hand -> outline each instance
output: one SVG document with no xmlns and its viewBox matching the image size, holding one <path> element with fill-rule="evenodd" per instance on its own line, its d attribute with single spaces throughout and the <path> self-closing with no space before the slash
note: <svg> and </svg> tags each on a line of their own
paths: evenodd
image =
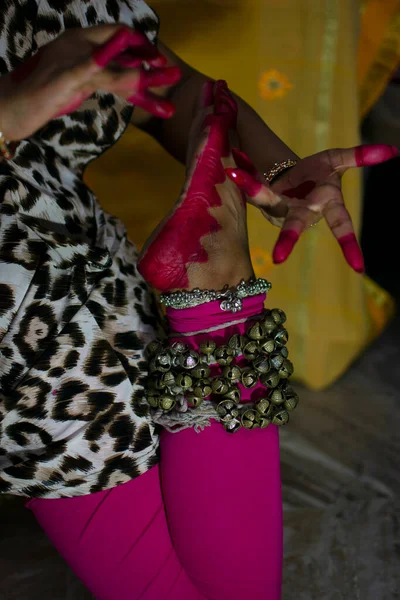
<svg viewBox="0 0 400 600">
<path fill-rule="evenodd" d="M 180 80 L 180 69 L 175 67 L 165 68 L 166 60 L 143 34 L 124 25 L 103 25 L 94 27 L 67 30 L 56 39 L 40 49 L 38 53 L 14 72 L 1 77 L 0 110 L 0 129 L 8 140 L 17 141 L 27 138 L 53 118 L 73 112 L 98 89 L 118 95 L 159 117 L 166 118 L 173 116 L 174 108 L 172 104 L 149 92 L 149 88 L 173 85 Z M 144 60 L 153 70 L 146 71 L 141 67 Z"/>
<path fill-rule="evenodd" d="M 138 269 L 148 283 L 156 289 L 165 293 L 181 289 L 221 289 L 226 285 L 233 286 L 253 275 L 249 251 L 246 221 L 246 200 L 238 188 L 225 176 L 224 167 L 234 166 L 229 139 L 236 127 L 237 107 L 224 81 L 215 83 L 206 82 L 192 126 L 188 154 L 188 168 L 183 189 L 178 201 L 149 238 L 139 256 Z"/>
<path fill-rule="evenodd" d="M 360 273 L 364 273 L 364 262 L 361 250 L 357 241 L 351 219 L 344 202 L 341 186 L 341 177 L 350 168 L 379 164 L 398 155 L 397 147 L 383 145 L 365 146 L 348 149 L 335 149 L 327 150 L 298 161 L 297 165 L 288 170 L 269 187 L 253 165 L 248 157 L 238 150 L 234 150 L 234 156 L 238 169 L 228 170 L 227 175 L 247 194 L 249 202 L 260 208 L 264 216 L 273 224 L 283 228 L 273 251 L 273 259 L 276 264 L 282 263 L 288 258 L 300 236 L 306 229 L 324 218 L 341 247 L 346 260 L 353 269 Z"/>
</svg>

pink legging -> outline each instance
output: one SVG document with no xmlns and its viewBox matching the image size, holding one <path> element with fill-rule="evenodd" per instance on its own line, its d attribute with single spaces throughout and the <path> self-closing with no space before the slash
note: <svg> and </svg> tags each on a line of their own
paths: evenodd
<svg viewBox="0 0 400 600">
<path fill-rule="evenodd" d="M 279 600 L 281 592 L 282 546 L 282 512 L 278 430 L 272 425 L 265 430 L 239 431 L 234 434 L 227 433 L 219 423 L 213 423 L 199 434 L 191 429 L 172 434 L 164 431 L 161 436 L 161 464 L 137 479 L 109 490 L 81 497 L 31 500 L 28 505 L 53 544 L 94 596 L 100 600 Z M 260 312 L 261 297 L 257 302 L 246 302 L 244 315 Z M 223 329 L 223 337 L 244 328 L 243 324 Z M 205 336 L 196 336 L 197 343 Z M 202 324 L 208 319 L 203 313 Z"/>
</svg>

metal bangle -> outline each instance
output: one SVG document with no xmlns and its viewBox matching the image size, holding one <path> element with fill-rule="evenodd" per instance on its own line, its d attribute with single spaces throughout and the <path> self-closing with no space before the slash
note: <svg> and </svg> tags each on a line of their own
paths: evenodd
<svg viewBox="0 0 400 600">
<path fill-rule="evenodd" d="M 267 182 L 270 183 L 284 171 L 295 166 L 298 162 L 295 160 L 289 159 L 280 163 L 274 163 L 271 169 L 263 174 L 264 177 Z"/>
<path fill-rule="evenodd" d="M 208 290 L 201 290 L 197 288 L 189 291 L 183 290 L 167 294 L 161 294 L 159 301 L 167 307 L 177 309 L 182 309 L 194 307 L 216 300 L 220 300 L 220 306 L 221 310 L 235 313 L 242 311 L 242 299 L 252 296 L 267 292 L 271 289 L 271 284 L 263 278 L 246 281 L 242 280 L 235 288 L 229 289 L 227 285 L 222 291 Z"/>
</svg>

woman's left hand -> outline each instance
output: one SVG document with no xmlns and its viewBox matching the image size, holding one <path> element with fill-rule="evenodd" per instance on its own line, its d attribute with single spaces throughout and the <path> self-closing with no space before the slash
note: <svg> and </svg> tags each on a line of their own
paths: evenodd
<svg viewBox="0 0 400 600">
<path fill-rule="evenodd" d="M 285 172 L 269 187 L 265 182 L 263 176 L 259 173 L 246 155 L 239 151 L 233 152 L 238 169 L 228 169 L 226 174 L 247 194 L 249 202 L 260 208 L 264 216 L 273 224 L 283 228 L 273 251 L 274 262 L 278 264 L 286 261 L 299 237 L 304 231 L 324 218 L 341 247 L 347 262 L 356 272 L 364 273 L 364 263 L 362 253 L 357 241 L 351 219 L 345 205 L 341 187 L 341 177 L 350 168 L 367 166 L 382 163 L 398 155 L 398 148 L 386 145 L 366 145 L 348 149 L 332 149 L 324 151 L 298 161 L 296 165 Z"/>
</svg>

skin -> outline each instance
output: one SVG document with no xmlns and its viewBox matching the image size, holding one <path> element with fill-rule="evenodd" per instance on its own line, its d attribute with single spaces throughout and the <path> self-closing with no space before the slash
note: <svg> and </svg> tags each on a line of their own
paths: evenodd
<svg viewBox="0 0 400 600">
<path fill-rule="evenodd" d="M 302 166 L 288 170 L 274 186 L 268 186 L 248 156 L 236 149 L 233 153 L 238 168 L 226 169 L 227 176 L 247 195 L 249 202 L 260 208 L 264 216 L 273 224 L 283 228 L 273 250 L 273 259 L 276 264 L 284 263 L 290 255 L 301 234 L 312 225 L 324 218 L 340 246 L 348 264 L 358 273 L 364 273 L 364 263 L 361 250 L 358 244 L 350 216 L 345 206 L 341 188 L 341 178 L 348 169 L 378 164 L 399 155 L 396 147 L 385 145 L 367 145 L 354 148 L 326 151 L 302 160 Z"/>
<path fill-rule="evenodd" d="M 0 100 L 0 129 L 8 140 L 18 141 L 27 138 L 53 118 L 74 111 L 97 90 L 114 93 L 139 106 L 158 118 L 169 119 L 175 111 L 174 106 L 168 99 L 160 97 L 149 91 L 176 85 L 182 76 L 178 66 L 166 66 L 166 60 L 144 35 L 126 26 L 103 25 L 84 29 L 79 28 L 68 30 L 44 47 L 33 57 L 14 72 L 1 77 Z M 153 68 L 148 72 L 141 66 L 144 60 Z"/>
<path fill-rule="evenodd" d="M 159 291 L 168 292 L 179 289 L 208 288 L 219 289 L 227 285 L 236 286 L 242 278 L 247 279 L 253 275 L 248 244 L 246 224 L 246 203 L 242 194 L 225 175 L 224 166 L 234 165 L 229 143 L 229 137 L 236 127 L 237 107 L 227 88 L 226 83 L 221 81 L 215 84 L 205 83 L 199 107 L 192 126 L 190 146 L 193 150 L 189 162 L 190 166 L 182 193 L 177 202 L 146 243 L 139 258 L 138 269 L 146 280 Z"/>
</svg>

